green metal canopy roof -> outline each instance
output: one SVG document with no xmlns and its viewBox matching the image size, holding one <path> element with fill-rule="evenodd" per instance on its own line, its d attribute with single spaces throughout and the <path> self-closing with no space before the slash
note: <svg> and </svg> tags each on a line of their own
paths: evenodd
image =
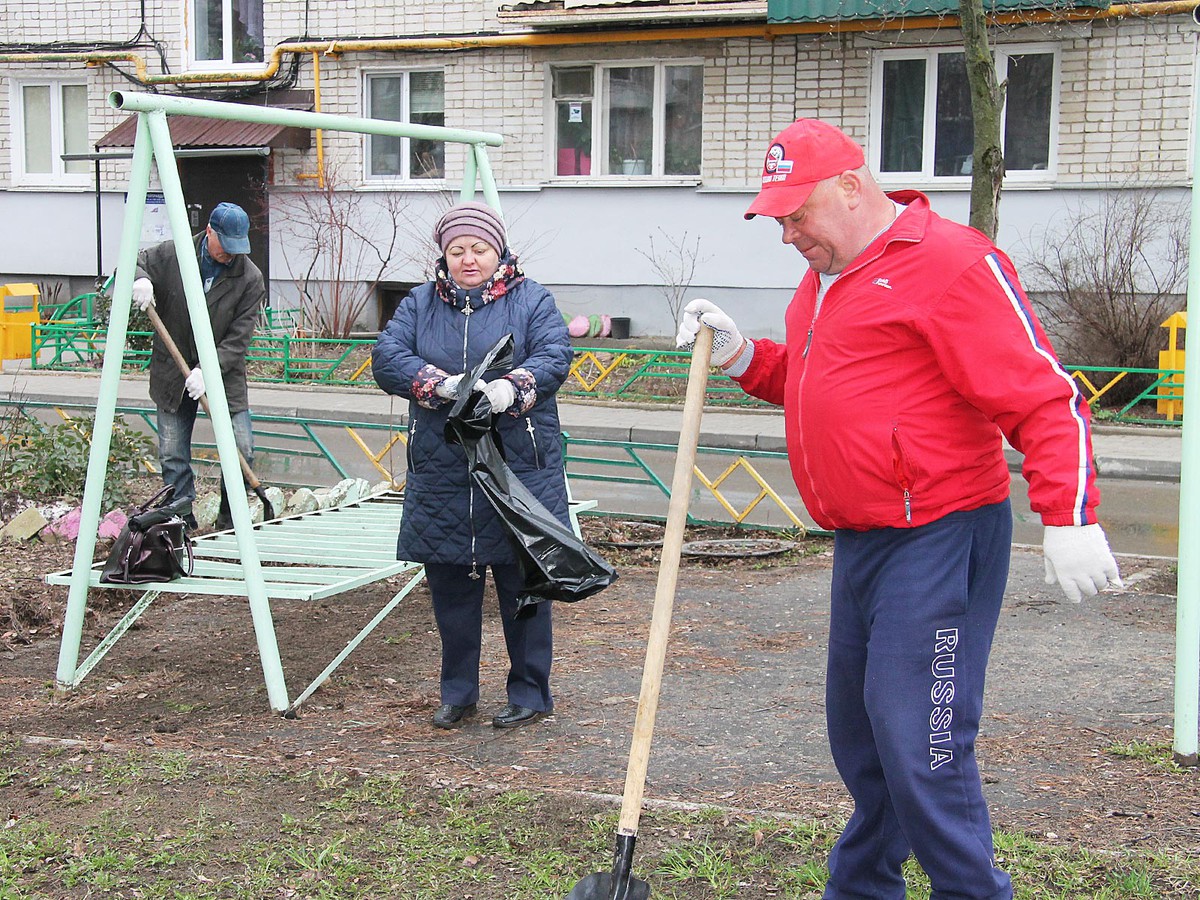
<svg viewBox="0 0 1200 900">
<path fill-rule="evenodd" d="M 772 24 L 865 19 L 881 19 L 950 14 L 956 14 L 959 9 L 958 0 L 768 0 L 768 23 Z M 1043 0 L 984 0 L 983 5 L 986 13 L 1085 7 L 1107 9 L 1110 4 L 1109 0 L 1062 0 L 1058 2 Z"/>
</svg>

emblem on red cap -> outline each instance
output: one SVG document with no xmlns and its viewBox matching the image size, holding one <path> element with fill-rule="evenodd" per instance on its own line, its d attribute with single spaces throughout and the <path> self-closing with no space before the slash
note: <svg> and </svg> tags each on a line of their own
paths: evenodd
<svg viewBox="0 0 1200 900">
<path fill-rule="evenodd" d="M 767 184 L 780 181 L 784 181 L 791 172 L 793 167 L 793 161 L 785 158 L 785 149 L 781 143 L 773 143 L 767 152 L 764 165 L 763 183 Z"/>
</svg>

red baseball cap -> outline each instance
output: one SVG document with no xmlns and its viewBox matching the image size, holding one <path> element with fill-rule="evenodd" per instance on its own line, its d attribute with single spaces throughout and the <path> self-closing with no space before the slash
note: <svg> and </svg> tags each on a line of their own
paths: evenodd
<svg viewBox="0 0 1200 900">
<path fill-rule="evenodd" d="M 775 137 L 767 151 L 763 169 L 761 190 L 743 217 L 750 219 L 760 214 L 776 218 L 788 216 L 804 204 L 820 181 L 863 166 L 865 159 L 863 150 L 838 128 L 816 119 L 799 119 Z"/>
</svg>

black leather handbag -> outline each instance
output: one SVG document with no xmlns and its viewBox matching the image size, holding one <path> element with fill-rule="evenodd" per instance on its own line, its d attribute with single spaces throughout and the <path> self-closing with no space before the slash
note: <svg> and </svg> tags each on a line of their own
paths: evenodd
<svg viewBox="0 0 1200 900">
<path fill-rule="evenodd" d="M 99 582 L 109 584 L 140 584 L 169 581 L 192 574 L 194 563 L 192 542 L 184 519 L 169 507 L 174 491 L 173 486 L 167 486 L 142 506 L 135 508 L 119 534 L 102 569 Z"/>
</svg>

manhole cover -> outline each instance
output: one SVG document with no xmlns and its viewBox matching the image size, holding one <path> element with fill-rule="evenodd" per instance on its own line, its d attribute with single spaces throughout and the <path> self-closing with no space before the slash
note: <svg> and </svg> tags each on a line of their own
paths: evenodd
<svg viewBox="0 0 1200 900">
<path fill-rule="evenodd" d="M 726 539 L 724 540 L 707 540 L 687 542 L 682 546 L 682 554 L 686 556 L 699 557 L 759 557 L 780 554 L 795 549 L 798 545 L 793 542 L 771 539 Z"/>
</svg>

